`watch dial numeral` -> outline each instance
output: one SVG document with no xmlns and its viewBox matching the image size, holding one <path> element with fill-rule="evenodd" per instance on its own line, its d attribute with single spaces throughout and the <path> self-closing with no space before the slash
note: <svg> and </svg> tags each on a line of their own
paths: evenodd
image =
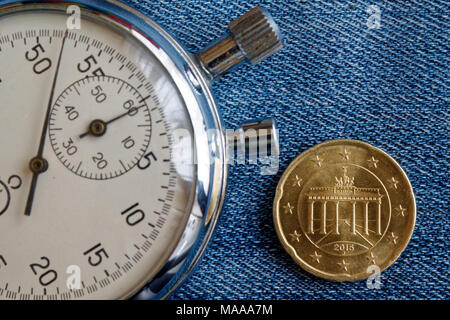
<svg viewBox="0 0 450 320">
<path fill-rule="evenodd" d="M 22 179 L 17 175 L 13 175 L 9 177 L 8 182 L 8 183 L 11 188 L 11 189 L 15 190 L 19 189 L 22 185 Z"/>
<path fill-rule="evenodd" d="M 128 110 L 128 115 L 130 116 L 134 116 L 138 113 L 139 109 L 138 107 L 135 107 L 135 104 L 133 100 L 132 99 L 128 99 L 130 100 L 125 101 L 123 105 L 123 108 L 126 110 Z"/>
<path fill-rule="evenodd" d="M 90 55 L 81 62 L 77 64 L 77 70 L 81 73 L 86 73 L 90 71 L 94 66 L 98 64 L 98 63 L 94 56 Z M 94 70 L 90 73 L 94 76 L 105 76 L 105 74 L 102 68 L 100 67 L 99 67 Z"/>
<path fill-rule="evenodd" d="M 139 209 L 138 210 L 139 204 L 140 203 L 136 203 L 121 213 L 121 215 L 126 217 L 126 223 L 130 226 L 134 226 L 140 223 L 141 222 L 145 219 L 145 214 L 143 210 Z"/>
<path fill-rule="evenodd" d="M 79 72 L 84 73 L 85 73 L 91 70 L 91 68 L 93 65 L 97 65 L 98 62 L 97 61 L 93 55 L 91 55 L 84 59 L 84 61 L 77 64 L 77 68 Z"/>
<path fill-rule="evenodd" d="M 79 116 L 79 112 L 75 110 L 75 107 L 71 106 L 66 106 L 65 108 L 65 112 L 69 120 L 72 121 L 76 120 Z"/>
<path fill-rule="evenodd" d="M 150 152 L 148 153 L 142 157 L 142 158 L 138 163 L 138 165 L 137 165 L 139 169 L 144 170 L 150 167 L 152 163 L 152 158 L 153 160 L 153 161 L 157 161 L 157 157 L 155 156 L 153 152 Z"/>
<path fill-rule="evenodd" d="M 78 149 L 74 144 L 74 142 L 72 138 L 71 138 L 66 142 L 62 143 L 63 148 L 65 148 L 68 155 L 71 156 L 77 153 Z"/>
<path fill-rule="evenodd" d="M 105 249 L 103 248 L 101 243 L 98 243 L 98 244 L 83 253 L 83 255 L 88 256 L 88 262 L 90 265 L 95 267 L 100 265 L 103 261 L 103 258 L 107 259 L 110 257 L 109 256 Z"/>
<path fill-rule="evenodd" d="M 50 69 L 52 65 L 51 60 L 48 58 L 44 58 L 40 60 L 33 65 L 33 71 L 37 74 L 41 74 Z"/>
<path fill-rule="evenodd" d="M 41 74 L 50 69 L 52 65 L 52 61 L 48 58 L 43 58 L 37 61 L 36 60 L 40 58 L 41 53 L 45 53 L 45 50 L 42 45 L 38 43 L 38 44 L 34 46 L 31 50 L 26 51 L 25 55 L 25 59 L 30 62 L 32 62 L 36 61 L 33 66 L 33 71 L 37 74 Z"/>
<path fill-rule="evenodd" d="M 97 155 L 92 157 L 92 159 L 97 166 L 97 168 L 101 170 L 105 169 L 108 165 L 108 161 L 104 159 L 104 157 L 103 153 L 99 152 L 98 151 Z"/>
<path fill-rule="evenodd" d="M 122 143 L 125 149 L 130 149 L 134 147 L 135 146 L 135 142 L 131 136 L 129 136 L 123 140 L 122 139 Z"/>
<path fill-rule="evenodd" d="M 2 267 L 3 266 L 7 266 L 7 262 L 3 255 L 0 255 L 0 271 Z"/>
<path fill-rule="evenodd" d="M 37 59 L 38 59 L 41 53 L 45 53 L 45 50 L 40 43 L 38 43 L 30 50 L 29 50 L 25 53 L 25 57 L 29 62 L 33 62 Z"/>
<path fill-rule="evenodd" d="M 103 91 L 103 90 L 102 86 L 98 85 L 93 89 L 92 88 L 91 93 L 97 103 L 102 103 L 107 100 L 107 96 Z"/>
<path fill-rule="evenodd" d="M 43 286 L 47 286 L 51 284 L 56 281 L 58 276 L 56 271 L 51 269 L 47 270 L 50 266 L 50 260 L 46 257 L 41 257 L 41 260 L 44 262 L 41 264 L 38 263 L 30 264 L 30 267 L 33 273 L 37 276 L 39 276 L 39 283 Z"/>
</svg>

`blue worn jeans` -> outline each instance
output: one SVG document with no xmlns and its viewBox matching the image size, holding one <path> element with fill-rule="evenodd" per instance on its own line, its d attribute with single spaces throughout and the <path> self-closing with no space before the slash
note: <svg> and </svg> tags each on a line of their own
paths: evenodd
<svg viewBox="0 0 450 320">
<path fill-rule="evenodd" d="M 274 176 L 261 176 L 258 166 L 231 166 L 227 200 L 217 231 L 201 263 L 192 275 L 170 298 L 177 299 L 449 299 L 449 179 L 449 35 L 449 1 L 416 0 L 412 1 L 345 1 L 227 0 L 223 1 L 201 0 L 177 1 L 135 0 L 125 2 L 151 17 L 179 40 L 190 51 L 196 52 L 224 32 L 229 21 L 255 5 L 263 6 L 270 11 L 284 33 L 286 49 L 256 67 L 246 66 L 227 75 L 212 86 L 227 126 L 233 129 L 246 119 L 273 116 L 279 121 L 282 154 L 279 173 Z M 335 283 L 319 279 L 305 272 L 293 262 L 278 241 L 272 221 L 272 202 L 278 180 L 290 161 L 303 151 L 321 141 L 344 138 L 363 140 L 386 151 L 399 162 L 410 178 L 417 200 L 417 223 L 411 242 L 398 261 L 381 275 L 381 289 L 368 289 L 365 281 L 353 283 Z"/>
</svg>

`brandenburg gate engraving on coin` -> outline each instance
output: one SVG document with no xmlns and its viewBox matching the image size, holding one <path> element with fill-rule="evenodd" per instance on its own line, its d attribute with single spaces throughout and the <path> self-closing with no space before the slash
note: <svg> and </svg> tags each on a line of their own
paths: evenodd
<svg viewBox="0 0 450 320">
<path fill-rule="evenodd" d="M 355 178 L 348 175 L 348 167 L 342 166 L 343 176 L 335 176 L 334 186 L 314 186 L 309 188 L 303 198 L 307 203 L 306 210 L 302 212 L 302 219 L 304 224 L 306 219 L 306 233 L 312 242 L 325 251 L 331 250 L 332 254 L 345 255 L 370 250 L 381 237 L 387 224 L 382 221 L 387 218 L 383 216 L 383 195 L 378 187 L 359 187 L 355 185 Z M 339 245 L 346 245 L 344 249 L 339 250 Z"/>
</svg>

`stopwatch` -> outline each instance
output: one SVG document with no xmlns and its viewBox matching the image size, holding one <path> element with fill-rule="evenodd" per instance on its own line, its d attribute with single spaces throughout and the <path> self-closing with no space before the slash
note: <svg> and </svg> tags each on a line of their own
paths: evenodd
<svg viewBox="0 0 450 320">
<path fill-rule="evenodd" d="M 223 205 L 230 154 L 246 158 L 255 153 L 269 157 L 277 154 L 278 146 L 275 123 L 270 119 L 249 121 L 229 133 L 224 127 L 210 89 L 211 83 L 239 63 L 247 61 L 255 64 L 282 48 L 280 31 L 266 10 L 256 7 L 230 23 L 228 34 L 197 54 L 191 54 L 149 18 L 119 1 L 0 1 L 0 209 L 0 299 L 163 299 L 183 281 L 200 259 L 216 225 Z"/>
</svg>

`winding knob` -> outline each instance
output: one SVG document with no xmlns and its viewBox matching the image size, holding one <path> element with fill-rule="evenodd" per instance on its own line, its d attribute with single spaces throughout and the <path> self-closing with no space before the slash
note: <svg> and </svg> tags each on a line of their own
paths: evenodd
<svg viewBox="0 0 450 320">
<path fill-rule="evenodd" d="M 240 17 L 230 23 L 229 27 L 234 38 L 240 49 L 250 62 L 254 65 L 280 50 L 283 47 L 280 32 L 278 27 L 269 13 L 265 10 L 259 7 L 255 7 Z"/>
<path fill-rule="evenodd" d="M 208 75 L 212 78 L 219 76 L 247 59 L 254 65 L 275 53 L 283 47 L 281 34 L 278 27 L 269 13 L 265 10 L 259 7 L 255 7 L 229 24 L 230 35 L 215 42 L 198 55 L 200 63 Z"/>
</svg>

